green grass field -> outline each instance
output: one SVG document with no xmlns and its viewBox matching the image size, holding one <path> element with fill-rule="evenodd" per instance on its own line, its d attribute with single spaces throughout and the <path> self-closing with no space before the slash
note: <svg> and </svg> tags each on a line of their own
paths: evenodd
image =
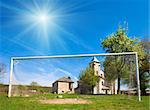
<svg viewBox="0 0 150 110">
<path fill-rule="evenodd" d="M 80 98 L 92 101 L 92 104 L 72 104 L 54 105 L 46 104 L 42 104 L 38 101 L 41 99 L 52 99 L 56 98 L 56 95 L 52 94 L 49 94 L 45 95 L 34 95 L 30 97 L 13 97 L 9 98 L 5 95 L 0 95 L 0 110 L 150 110 L 149 106 L 150 97 L 148 96 L 144 96 L 142 97 L 142 101 L 140 102 L 137 101 L 137 97 L 135 96 L 129 97 L 125 95 L 63 95 L 63 98 Z"/>
</svg>

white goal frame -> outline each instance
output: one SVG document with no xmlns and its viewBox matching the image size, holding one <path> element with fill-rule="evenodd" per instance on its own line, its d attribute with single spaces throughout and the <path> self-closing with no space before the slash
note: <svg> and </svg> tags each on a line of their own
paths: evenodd
<svg viewBox="0 0 150 110">
<path fill-rule="evenodd" d="M 75 58 L 84 57 L 99 56 L 112 56 L 127 55 L 135 55 L 136 67 L 136 75 L 137 83 L 138 101 L 141 101 L 141 97 L 140 86 L 139 71 L 138 60 L 138 56 L 137 52 L 125 52 L 121 53 L 110 53 L 94 54 L 86 54 L 70 55 L 64 55 L 48 56 L 35 56 L 19 57 L 11 57 L 10 72 L 9 84 L 8 97 L 11 97 L 12 81 L 13 72 L 14 66 L 14 61 L 17 60 L 26 60 L 37 59 L 41 59 L 56 58 Z"/>
</svg>

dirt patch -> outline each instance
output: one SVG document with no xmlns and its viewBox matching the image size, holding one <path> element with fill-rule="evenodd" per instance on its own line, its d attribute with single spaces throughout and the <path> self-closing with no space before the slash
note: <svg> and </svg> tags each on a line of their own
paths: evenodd
<svg viewBox="0 0 150 110">
<path fill-rule="evenodd" d="M 68 98 L 70 99 L 52 99 L 44 100 L 40 100 L 41 103 L 46 104 L 90 104 L 91 102 L 92 101 L 81 99 L 72 99 Z"/>
</svg>

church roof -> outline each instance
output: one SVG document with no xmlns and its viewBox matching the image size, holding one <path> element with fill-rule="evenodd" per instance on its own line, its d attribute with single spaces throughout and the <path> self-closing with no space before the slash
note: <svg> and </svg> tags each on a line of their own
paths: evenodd
<svg viewBox="0 0 150 110">
<path fill-rule="evenodd" d="M 69 82 L 73 83 L 73 81 L 69 78 L 71 77 L 64 77 L 60 78 L 54 82 Z"/>
<path fill-rule="evenodd" d="M 97 63 L 101 62 L 94 56 L 92 60 L 90 61 L 95 62 L 99 62 Z"/>
</svg>

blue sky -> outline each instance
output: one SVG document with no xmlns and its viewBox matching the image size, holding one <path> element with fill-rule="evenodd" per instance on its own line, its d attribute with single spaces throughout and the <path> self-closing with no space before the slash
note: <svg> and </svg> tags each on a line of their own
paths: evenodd
<svg viewBox="0 0 150 110">
<path fill-rule="evenodd" d="M 0 62 L 5 63 L 9 71 L 9 61 L 11 56 L 23 56 L 46 55 L 55 55 L 70 54 L 93 53 L 101 53 L 105 52 L 99 43 L 108 35 L 116 31 L 118 24 L 123 24 L 126 20 L 129 29 L 128 34 L 131 37 L 138 37 L 139 39 L 148 38 L 149 34 L 148 7 L 148 0 L 86 0 L 40 0 L 1 0 L 0 3 Z M 48 15 L 47 22 L 39 22 L 39 13 Z M 50 63 L 46 63 L 45 65 L 50 65 Z M 74 73 L 74 69 L 70 72 Z M 78 76 L 77 72 L 74 76 Z M 91 60 L 89 58 L 87 62 Z M 70 65 L 67 62 L 66 65 Z M 6 76 L 8 78 L 8 72 Z M 45 68 L 44 72 L 47 70 Z"/>
</svg>

